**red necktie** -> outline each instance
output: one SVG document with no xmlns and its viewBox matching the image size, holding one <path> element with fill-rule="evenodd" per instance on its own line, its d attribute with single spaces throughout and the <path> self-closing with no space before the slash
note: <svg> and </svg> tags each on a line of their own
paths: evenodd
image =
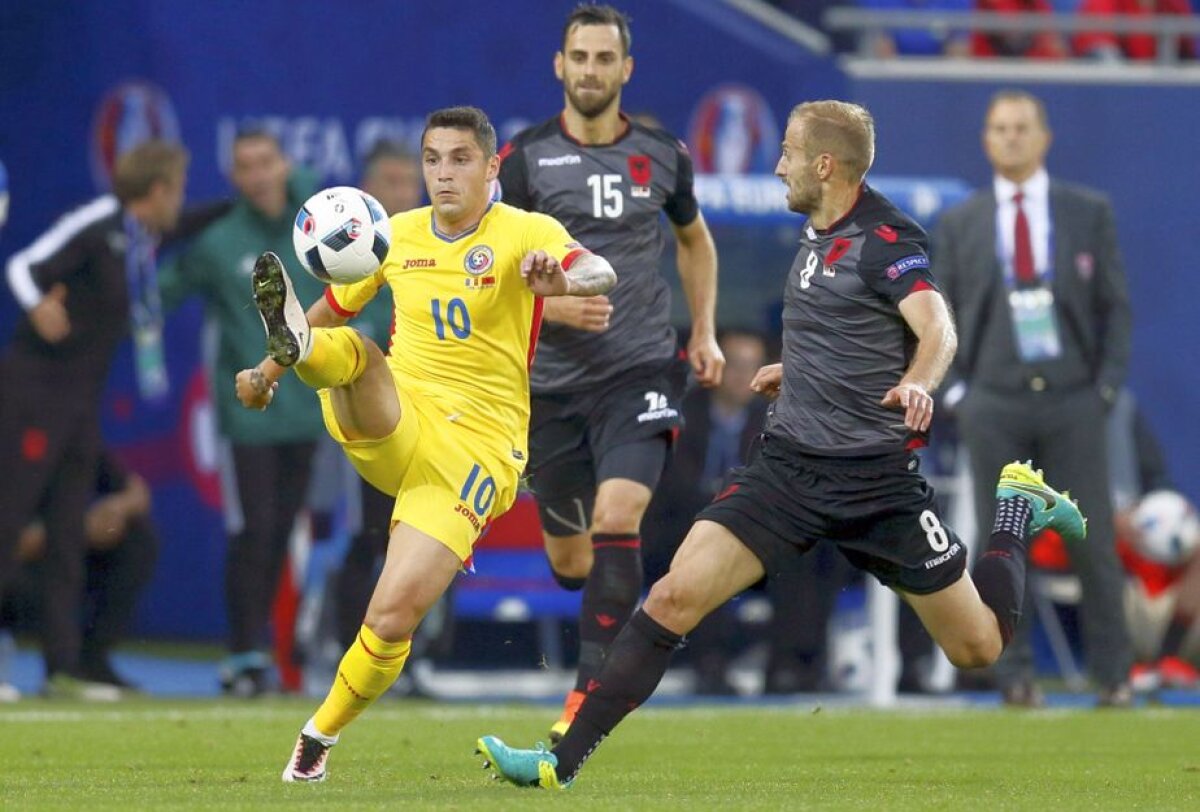
<svg viewBox="0 0 1200 812">
<path fill-rule="evenodd" d="M 1014 228 L 1014 269 L 1016 281 L 1020 286 L 1030 286 L 1037 282 L 1028 220 L 1021 204 L 1024 198 L 1024 192 L 1018 191 L 1013 198 L 1016 208 L 1016 212 Z"/>
</svg>

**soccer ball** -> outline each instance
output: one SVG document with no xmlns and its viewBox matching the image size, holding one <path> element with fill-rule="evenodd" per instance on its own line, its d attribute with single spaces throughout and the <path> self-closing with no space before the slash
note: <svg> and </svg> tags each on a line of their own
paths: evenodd
<svg viewBox="0 0 1200 812">
<path fill-rule="evenodd" d="M 382 206 L 370 195 L 356 188 L 341 186 L 322 190 L 308 199 L 297 213 L 293 231 L 293 245 L 298 259 L 309 273 L 324 283 L 347 284 L 362 280 L 376 272 L 388 253 L 391 241 L 390 222 Z"/>
<path fill-rule="evenodd" d="M 1184 496 L 1172 490 L 1157 490 L 1149 493 L 1141 499 L 1133 513 L 1133 523 L 1137 531 L 1137 550 L 1146 557 L 1161 564 L 1174 565 L 1184 562 L 1200 544 L 1200 516 Z"/>
</svg>

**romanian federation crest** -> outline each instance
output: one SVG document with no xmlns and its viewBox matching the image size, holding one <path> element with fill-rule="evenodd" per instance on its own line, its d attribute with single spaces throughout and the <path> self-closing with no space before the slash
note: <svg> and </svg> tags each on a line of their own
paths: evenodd
<svg viewBox="0 0 1200 812">
<path fill-rule="evenodd" d="M 470 274 L 476 276 L 482 275 L 492 268 L 494 261 L 494 255 L 492 249 L 486 245 L 475 245 L 467 251 L 464 261 L 464 268 Z"/>
</svg>

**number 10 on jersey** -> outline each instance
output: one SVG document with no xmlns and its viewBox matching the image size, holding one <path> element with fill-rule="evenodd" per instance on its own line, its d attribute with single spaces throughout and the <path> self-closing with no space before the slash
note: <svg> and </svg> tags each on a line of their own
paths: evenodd
<svg viewBox="0 0 1200 812">
<path fill-rule="evenodd" d="M 455 338 L 462 339 L 467 339 L 471 333 L 471 319 L 465 302 L 460 298 L 453 298 L 446 303 L 443 311 L 443 302 L 439 299 L 432 299 L 431 308 L 436 334 L 439 340 L 447 340 L 446 329 L 447 325 Z"/>
</svg>

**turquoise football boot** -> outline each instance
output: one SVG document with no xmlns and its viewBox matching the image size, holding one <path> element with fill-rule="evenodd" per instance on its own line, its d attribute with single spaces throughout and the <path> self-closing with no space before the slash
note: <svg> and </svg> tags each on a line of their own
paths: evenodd
<svg viewBox="0 0 1200 812">
<path fill-rule="evenodd" d="M 518 786 L 560 790 L 569 788 L 571 781 L 560 782 L 556 773 L 557 757 L 540 743 L 533 749 L 520 749 L 509 747 L 495 736 L 484 736 L 477 740 L 476 753 L 484 756 L 484 770 L 494 766 L 496 773 L 494 777 L 502 778 Z"/>
<path fill-rule="evenodd" d="M 1032 507 L 1030 526 L 1030 536 L 1048 528 L 1055 530 L 1066 542 L 1077 541 L 1086 538 L 1086 521 L 1076 503 L 1071 499 L 1067 491 L 1060 493 L 1045 483 L 1042 471 L 1033 469 L 1031 461 L 1009 463 L 1002 470 L 996 490 L 997 500 L 1019 496 L 1025 499 Z"/>
</svg>

